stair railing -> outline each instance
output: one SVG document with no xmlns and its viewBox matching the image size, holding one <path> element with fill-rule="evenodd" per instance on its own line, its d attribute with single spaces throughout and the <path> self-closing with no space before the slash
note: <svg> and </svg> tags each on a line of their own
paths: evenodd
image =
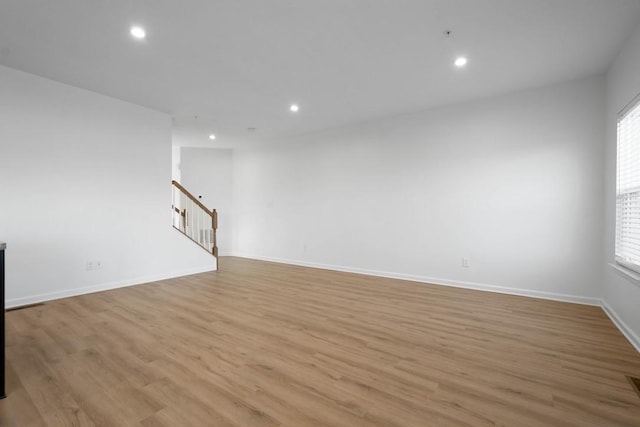
<svg viewBox="0 0 640 427">
<path fill-rule="evenodd" d="M 173 179 L 172 184 L 172 206 L 173 226 L 197 244 L 215 257 L 218 258 L 218 251 L 216 234 L 217 228 L 217 211 L 209 209 L 177 182 Z"/>
</svg>

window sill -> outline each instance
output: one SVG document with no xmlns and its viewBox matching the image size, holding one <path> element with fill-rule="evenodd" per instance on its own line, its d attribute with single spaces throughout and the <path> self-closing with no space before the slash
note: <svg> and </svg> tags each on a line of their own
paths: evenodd
<svg viewBox="0 0 640 427">
<path fill-rule="evenodd" d="M 609 264 L 619 275 L 634 282 L 636 285 L 640 286 L 640 274 L 637 273 L 618 264 L 614 262 Z"/>
</svg>

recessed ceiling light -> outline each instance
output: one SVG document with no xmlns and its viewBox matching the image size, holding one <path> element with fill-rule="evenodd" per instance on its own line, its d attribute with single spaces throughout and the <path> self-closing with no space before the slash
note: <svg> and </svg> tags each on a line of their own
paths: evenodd
<svg viewBox="0 0 640 427">
<path fill-rule="evenodd" d="M 298 105 L 294 104 L 293 103 L 290 107 L 290 111 L 292 112 L 296 112 L 300 110 L 299 109 Z"/>
<path fill-rule="evenodd" d="M 209 137 L 210 140 L 215 140 L 216 138 L 217 137 L 213 134 L 210 134 Z"/>
<path fill-rule="evenodd" d="M 466 65 L 467 63 L 467 58 L 465 57 L 458 57 L 458 59 L 457 57 L 454 63 L 456 67 L 462 67 Z"/>
<path fill-rule="evenodd" d="M 133 26 L 130 30 L 130 34 L 134 37 L 138 39 L 143 39 L 146 37 L 146 33 L 144 29 L 141 27 L 137 26 Z"/>
</svg>

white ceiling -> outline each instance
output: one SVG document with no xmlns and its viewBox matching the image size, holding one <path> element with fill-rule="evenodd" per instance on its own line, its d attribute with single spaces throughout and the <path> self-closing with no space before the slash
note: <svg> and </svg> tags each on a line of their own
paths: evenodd
<svg viewBox="0 0 640 427">
<path fill-rule="evenodd" d="M 257 143 L 351 123 L 406 113 L 427 108 L 572 79 L 604 72 L 638 21 L 640 0 L 184 0 L 0 0 L 0 64 L 169 113 L 174 117 L 174 141 L 180 145 L 228 147 Z M 135 23 L 145 26 L 148 36 L 142 43 L 131 38 L 128 29 Z M 470 58 L 466 69 L 456 69 L 452 63 L 460 53 Z M 291 102 L 300 104 L 300 112 L 294 115 L 287 110 Z M 218 136 L 214 143 L 206 137 L 211 131 Z M 453 30 L 451 38 L 444 38 L 443 30 Z"/>
</svg>

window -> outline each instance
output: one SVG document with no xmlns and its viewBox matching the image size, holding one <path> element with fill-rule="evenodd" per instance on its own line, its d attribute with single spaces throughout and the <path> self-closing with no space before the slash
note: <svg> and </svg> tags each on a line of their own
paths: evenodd
<svg viewBox="0 0 640 427">
<path fill-rule="evenodd" d="M 640 273 L 640 97 L 638 97 L 620 113 L 617 128 L 617 174 L 616 197 L 616 225 L 615 258 L 618 263 L 627 268 Z"/>
</svg>

